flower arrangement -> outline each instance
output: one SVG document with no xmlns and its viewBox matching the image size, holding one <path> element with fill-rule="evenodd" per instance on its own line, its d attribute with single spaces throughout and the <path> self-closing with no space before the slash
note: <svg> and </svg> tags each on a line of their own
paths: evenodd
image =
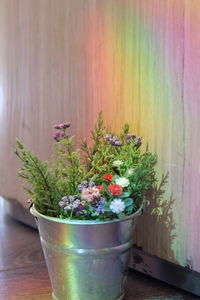
<svg viewBox="0 0 200 300">
<path fill-rule="evenodd" d="M 70 123 L 59 124 L 54 126 L 57 131 L 54 136 L 54 152 L 51 162 L 41 162 L 37 156 L 30 151 L 26 150 L 23 144 L 18 139 L 15 152 L 24 166 L 19 171 L 19 176 L 27 181 L 28 185 L 25 189 L 31 196 L 31 200 L 37 210 L 42 214 L 63 219 L 67 218 L 71 219 L 90 220 L 111 220 L 117 218 L 122 218 L 135 212 L 141 205 L 146 193 L 156 181 L 156 176 L 154 167 L 157 160 L 156 154 L 152 154 L 147 150 L 142 152 L 141 147 L 142 143 L 142 139 L 129 132 L 129 125 L 125 123 L 119 135 L 112 133 L 110 129 L 104 125 L 102 114 L 100 113 L 96 124 L 91 133 L 92 145 L 89 145 L 86 139 L 83 140 L 79 149 L 75 149 L 74 137 L 70 137 L 68 133 L 67 134 Z"/>
</svg>

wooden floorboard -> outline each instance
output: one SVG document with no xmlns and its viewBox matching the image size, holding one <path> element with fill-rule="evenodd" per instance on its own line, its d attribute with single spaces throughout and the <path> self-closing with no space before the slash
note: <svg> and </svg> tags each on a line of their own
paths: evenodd
<svg viewBox="0 0 200 300">
<path fill-rule="evenodd" d="M 44 264 L 34 265 L 28 267 L 15 269 L 9 271 L 1 272 L 0 275 L 0 300 L 51 300 L 51 289 L 49 280 L 46 268 Z"/>
<path fill-rule="evenodd" d="M 0 300 L 51 300 L 51 287 L 41 247 L 37 230 L 18 222 L 6 215 L 4 213 L 3 199 L 0 198 Z M 154 300 L 158 299 L 175 300 L 194 300 L 199 298 L 187 293 L 181 291 L 168 285 L 132 270 L 130 270 L 126 287 L 126 295 L 124 300 Z"/>
</svg>

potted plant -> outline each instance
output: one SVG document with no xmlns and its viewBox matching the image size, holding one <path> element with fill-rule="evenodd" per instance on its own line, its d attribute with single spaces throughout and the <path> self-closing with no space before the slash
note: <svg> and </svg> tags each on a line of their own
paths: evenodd
<svg viewBox="0 0 200 300">
<path fill-rule="evenodd" d="M 56 130 L 53 157 L 50 163 L 40 161 L 36 155 L 25 149 L 23 144 L 18 139 L 15 152 L 24 166 L 19 171 L 19 176 L 27 181 L 29 186 L 24 189 L 31 195 L 31 212 L 36 218 L 53 291 L 53 298 L 59 300 L 106 300 L 123 299 L 124 293 L 124 287 L 132 243 L 133 231 L 137 217 L 142 213 L 144 196 L 156 180 L 155 171 L 156 155 L 141 149 L 142 140 L 129 132 L 129 125 L 125 123 L 120 134 L 115 134 L 104 125 L 102 114 L 100 113 L 96 124 L 91 136 L 93 143 L 89 145 L 85 138 L 82 143 L 79 150 L 75 150 L 74 139 L 67 134 L 70 123 L 55 125 Z"/>
</svg>

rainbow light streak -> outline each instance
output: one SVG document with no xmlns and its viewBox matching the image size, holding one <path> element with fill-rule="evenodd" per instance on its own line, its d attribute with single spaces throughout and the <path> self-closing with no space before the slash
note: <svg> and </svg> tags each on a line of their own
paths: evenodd
<svg viewBox="0 0 200 300">
<path fill-rule="evenodd" d="M 199 246 L 191 247 L 194 242 L 192 232 L 195 226 L 194 222 L 189 223 L 187 216 L 192 203 L 196 204 L 199 186 L 194 187 L 194 178 L 199 176 L 199 167 L 196 163 L 200 154 L 194 153 L 194 160 L 190 166 L 187 165 L 190 156 L 187 138 L 187 122 L 186 109 L 190 111 L 191 117 L 196 116 L 199 105 L 197 101 L 189 104 L 189 99 L 195 99 L 194 92 L 191 87 L 198 88 L 197 80 L 199 73 L 199 68 L 192 59 L 197 55 L 197 42 L 200 46 L 200 37 L 197 38 L 200 14 L 200 2 L 194 0 L 193 4 L 181 1 L 125 1 L 110 1 L 104 2 L 97 7 L 92 7 L 89 13 L 90 21 L 87 34 L 86 51 L 90 63 L 87 72 L 88 84 L 87 101 L 88 113 L 92 115 L 94 121 L 99 110 L 103 110 L 106 121 L 112 120 L 112 127 L 118 130 L 123 122 L 129 121 L 135 133 L 142 136 L 149 144 L 151 150 L 157 152 L 159 156 L 159 174 L 169 171 L 169 181 L 167 185 L 166 198 L 169 198 L 172 192 L 175 200 L 173 212 L 176 223 L 176 238 L 172 246 L 177 261 L 185 266 L 186 256 L 191 256 L 196 267 L 200 269 L 200 260 L 197 254 L 200 250 Z M 186 76 L 185 53 L 186 47 L 190 47 L 187 52 L 188 59 L 187 71 L 194 70 L 195 77 L 189 78 L 185 86 L 187 90 L 182 87 Z M 187 29 L 188 21 L 186 12 L 192 15 L 191 25 L 194 34 L 190 38 Z M 188 207 L 188 197 L 193 187 L 195 191 Z M 191 182 L 191 189 L 187 191 L 183 182 Z M 195 117 L 195 128 L 199 125 Z M 194 206 L 192 213 L 197 217 Z M 92 124 L 88 122 L 88 132 Z"/>
</svg>

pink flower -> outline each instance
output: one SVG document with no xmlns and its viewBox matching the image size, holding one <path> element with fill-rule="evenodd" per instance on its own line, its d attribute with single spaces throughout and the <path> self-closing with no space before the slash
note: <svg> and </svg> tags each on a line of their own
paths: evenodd
<svg viewBox="0 0 200 300">
<path fill-rule="evenodd" d="M 61 131 L 59 131 L 55 132 L 55 135 L 53 137 L 55 141 L 56 139 L 57 143 L 60 139 L 65 137 L 65 133 L 63 131 L 59 132 Z"/>
<path fill-rule="evenodd" d="M 60 133 L 60 137 L 64 137 L 65 135 L 65 133 L 61 131 Z"/>
<path fill-rule="evenodd" d="M 95 187 L 90 187 L 86 188 L 83 188 L 82 193 L 82 199 L 88 201 L 88 202 L 92 202 L 97 199 L 101 196 L 100 193 L 99 189 Z"/>
<path fill-rule="evenodd" d="M 60 124 L 55 124 L 54 127 L 56 129 L 61 129 Z"/>
<path fill-rule="evenodd" d="M 54 127 L 56 129 L 64 129 L 69 128 L 71 124 L 68 122 L 60 124 L 55 124 Z"/>
<path fill-rule="evenodd" d="M 71 124 L 69 122 L 65 122 L 67 123 L 60 124 L 60 127 L 63 129 L 69 128 Z"/>
</svg>

